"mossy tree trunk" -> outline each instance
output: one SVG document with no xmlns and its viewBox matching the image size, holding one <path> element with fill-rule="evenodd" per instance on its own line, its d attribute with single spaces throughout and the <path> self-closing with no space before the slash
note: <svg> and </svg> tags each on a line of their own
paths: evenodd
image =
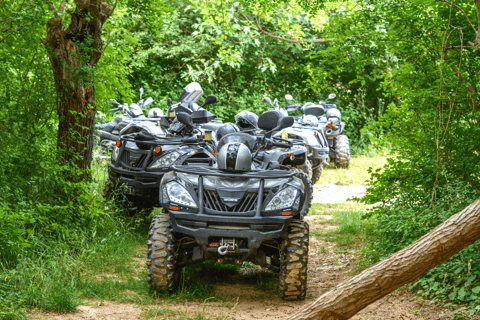
<svg viewBox="0 0 480 320">
<path fill-rule="evenodd" d="M 348 319 L 370 304 L 383 297 L 405 284 L 413 281 L 433 268 L 444 262 L 449 258 L 480 238 L 480 198 L 463 210 L 450 218 L 430 232 L 409 246 L 353 277 L 344 281 L 331 290 L 325 293 L 309 305 L 286 319 L 304 320 L 308 319 L 325 320 L 343 320 Z"/>
<path fill-rule="evenodd" d="M 49 54 L 57 93 L 57 111 L 59 119 L 57 147 L 60 151 L 63 164 L 68 164 L 71 168 L 80 171 L 68 175 L 70 181 L 77 182 L 89 177 L 92 155 L 94 121 L 96 109 L 94 80 L 95 68 L 102 54 L 103 46 L 101 35 L 103 25 L 115 8 L 116 3 L 99 0 L 74 0 L 75 10 L 65 10 L 71 17 L 71 22 L 66 30 L 62 16 L 68 0 L 62 0 L 58 10 L 50 0 L 49 5 L 55 16 L 48 21 L 46 39 L 41 39 Z"/>
</svg>

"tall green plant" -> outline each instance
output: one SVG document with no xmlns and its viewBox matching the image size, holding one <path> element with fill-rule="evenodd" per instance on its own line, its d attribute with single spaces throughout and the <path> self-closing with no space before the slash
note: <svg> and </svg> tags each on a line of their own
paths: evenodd
<svg viewBox="0 0 480 320">
<path fill-rule="evenodd" d="M 361 200 L 369 204 L 378 204 L 367 214 L 376 216 L 379 222 L 376 231 L 378 237 L 372 245 L 370 258 L 375 261 L 406 246 L 467 205 L 480 195 L 480 153 L 480 141 L 476 133 L 479 129 L 478 105 L 476 88 L 480 85 L 477 70 L 480 66 L 480 55 L 474 43 L 477 33 L 472 31 L 476 25 L 476 8 L 474 4 L 466 1 L 460 2 L 408 1 L 359 1 L 359 10 L 332 12 L 332 22 L 326 32 L 334 40 L 329 50 L 342 57 L 338 66 L 342 75 L 349 64 L 356 73 L 355 79 L 347 83 L 343 80 L 340 85 L 362 84 L 361 91 L 370 82 L 376 90 L 384 96 L 388 105 L 385 112 L 368 129 L 390 144 L 395 155 L 381 172 L 373 172 L 367 196 Z M 444 286 L 435 285 L 437 289 L 428 290 L 428 295 L 470 302 L 477 305 L 467 294 L 453 294 L 463 285 L 463 291 L 480 284 L 475 277 L 465 282 L 447 278 Z M 469 259 L 478 259 L 478 250 L 469 249 L 448 261 L 449 268 L 464 267 Z M 471 266 L 470 270 L 463 269 L 456 274 L 463 279 L 470 277 L 477 267 Z M 429 279 L 440 279 L 445 267 L 440 267 L 429 274 Z M 312 70 L 320 75 L 329 73 L 321 65 Z M 325 85 L 335 82 L 335 78 L 324 77 Z M 425 292 L 427 284 L 421 280 L 421 285 Z M 328 51 L 317 54 L 322 57 Z M 469 14 L 470 21 L 464 17 Z"/>
</svg>

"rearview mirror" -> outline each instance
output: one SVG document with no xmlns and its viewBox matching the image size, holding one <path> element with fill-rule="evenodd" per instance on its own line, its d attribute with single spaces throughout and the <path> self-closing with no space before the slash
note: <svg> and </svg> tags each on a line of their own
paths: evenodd
<svg viewBox="0 0 480 320">
<path fill-rule="evenodd" d="M 145 100 L 142 107 L 146 107 L 152 104 L 154 100 L 152 99 L 154 98 L 149 97 L 146 99 Z"/>
<path fill-rule="evenodd" d="M 208 95 L 205 99 L 204 103 L 200 106 L 203 107 L 206 105 L 212 104 L 217 102 L 217 99 L 215 95 Z"/>
<path fill-rule="evenodd" d="M 184 112 L 178 112 L 177 115 L 176 115 L 179 122 L 189 126 L 193 126 L 192 116 Z"/>
<path fill-rule="evenodd" d="M 264 98 L 264 103 L 270 105 L 272 105 L 273 107 L 271 100 L 267 97 Z"/>
<path fill-rule="evenodd" d="M 288 94 L 284 96 L 286 97 L 285 98 L 286 100 L 295 101 L 292 96 L 293 95 Z"/>
<path fill-rule="evenodd" d="M 171 98 L 168 98 L 167 100 L 167 104 L 170 108 L 171 106 L 172 108 L 173 102 Z"/>
<path fill-rule="evenodd" d="M 140 99 L 142 99 L 142 96 L 144 92 L 144 89 L 142 88 L 140 88 L 139 92 L 140 90 Z"/>
<path fill-rule="evenodd" d="M 330 100 L 335 99 L 336 98 L 336 94 L 335 93 L 331 93 L 330 95 L 329 93 L 328 100 Z"/>
<path fill-rule="evenodd" d="M 281 130 L 290 127 L 294 124 L 294 118 L 290 116 L 284 116 L 286 117 L 282 117 L 279 121 L 276 129 L 274 130 Z"/>
<path fill-rule="evenodd" d="M 115 99 L 111 99 L 108 101 L 112 104 L 116 105 L 120 105 L 120 103 L 118 103 Z"/>
</svg>

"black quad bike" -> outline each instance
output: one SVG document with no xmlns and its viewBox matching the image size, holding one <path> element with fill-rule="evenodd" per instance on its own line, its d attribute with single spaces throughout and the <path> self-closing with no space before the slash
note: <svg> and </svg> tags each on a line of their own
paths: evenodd
<svg viewBox="0 0 480 320">
<path fill-rule="evenodd" d="M 203 132 L 206 131 L 211 131 L 214 138 L 215 136 L 215 131 L 223 124 L 219 121 L 215 121 L 216 115 L 209 113 L 211 117 L 207 119 L 204 117 L 196 117 L 194 114 L 205 106 L 216 102 L 216 97 L 213 95 L 207 96 L 204 102 L 200 107 L 197 103 L 198 101 L 203 95 L 203 90 L 198 82 L 192 82 L 184 88 L 184 89 L 176 104 L 169 98 L 167 102 L 168 106 L 167 117 L 162 118 L 161 125 L 167 128 L 171 125 L 177 113 L 182 112 L 192 115 L 192 119 L 193 123 L 197 124 L 199 129 Z"/>
<path fill-rule="evenodd" d="M 330 150 L 329 157 L 333 160 L 336 167 L 343 168 L 348 168 L 350 164 L 350 154 L 349 141 L 347 135 L 344 134 L 345 123 L 341 119 L 341 113 L 338 109 L 335 103 L 328 103 L 321 101 L 318 103 L 323 106 L 325 110 L 325 114 L 319 117 L 320 125 L 324 129 L 325 135 L 329 143 Z M 336 98 L 336 94 L 333 93 L 329 95 L 327 100 L 332 100 Z"/>
<path fill-rule="evenodd" d="M 320 179 L 323 169 L 323 165 L 329 163 L 325 160 L 328 158 L 328 143 L 323 133 L 323 130 L 317 126 L 318 121 L 315 117 L 311 116 L 311 112 L 319 113 L 320 110 L 309 108 L 306 117 L 294 116 L 295 124 L 291 127 L 284 129 L 281 133 L 277 133 L 276 136 L 290 139 L 298 144 L 303 145 L 308 149 L 307 160 L 304 165 L 298 167 L 307 174 L 311 180 L 312 184 L 314 184 Z M 279 110 L 287 116 L 289 111 L 299 110 L 297 109 L 304 110 L 300 105 L 297 104 L 293 105 L 287 105 L 282 109 Z M 268 98 L 264 98 L 264 102 L 272 106 L 277 110 L 279 109 L 278 100 L 275 98 L 273 105 Z M 311 120 L 314 119 L 315 123 Z"/>
<path fill-rule="evenodd" d="M 291 171 L 289 165 L 296 161 L 306 161 L 291 155 L 289 148 L 294 147 L 292 143 L 286 140 L 272 138 L 272 133 L 292 125 L 293 117 L 283 117 L 279 111 L 268 111 L 259 118 L 258 127 L 266 131 L 265 135 L 257 137 L 241 132 L 228 134 L 221 138 L 217 146 L 217 163 L 215 167 L 175 165 L 172 171 L 164 175 L 161 181 L 159 197 L 164 213 L 154 217 L 150 226 L 147 254 L 147 276 L 149 286 L 159 290 L 174 291 L 179 283 L 181 268 L 189 264 L 210 260 L 223 264 L 239 264 L 249 261 L 279 273 L 280 278 L 278 292 L 281 298 L 288 300 L 304 299 L 306 291 L 309 235 L 308 225 L 303 219 L 310 207 L 312 194 L 311 185 L 306 174 L 300 171 Z"/>
<path fill-rule="evenodd" d="M 143 88 L 140 88 L 140 99 L 138 103 L 132 103 L 131 105 L 118 103 L 115 99 L 110 99 L 110 103 L 118 107 L 109 110 L 110 112 L 119 113 L 125 113 L 115 117 L 112 121 L 105 123 L 100 123 L 96 124 L 96 134 L 98 137 L 101 157 L 105 159 L 107 151 L 113 151 L 117 140 L 119 139 L 120 133 L 127 125 L 135 121 L 152 121 L 157 122 L 164 113 L 158 108 L 153 108 L 148 112 L 148 117 L 144 117 L 142 109 L 151 105 L 154 101 L 150 96 L 146 99 L 141 99 L 144 91 Z"/>
<path fill-rule="evenodd" d="M 284 129 L 284 131 L 289 139 L 296 139 L 302 141 L 308 149 L 308 161 L 305 166 L 305 170 L 310 176 L 313 185 L 318 182 L 322 174 L 323 169 L 323 165 L 328 165 L 327 160 L 329 156 L 329 145 L 323 129 L 319 123 L 318 117 L 320 117 L 324 114 L 324 110 L 323 106 L 307 103 L 302 106 L 297 103 L 293 104 L 286 104 L 283 109 L 285 113 L 298 110 L 302 110 L 303 116 L 294 116 L 295 121 L 294 126 Z M 295 101 L 291 95 L 285 95 L 286 100 Z"/>
<path fill-rule="evenodd" d="M 204 109 L 200 108 L 191 115 L 179 111 L 167 129 L 163 128 L 160 122 L 132 122 L 124 128 L 112 154 L 111 163 L 109 163 L 109 178 L 105 186 L 104 193 L 105 197 L 117 196 L 125 208 L 133 214 L 142 209 L 149 211 L 154 207 L 160 206 L 158 197 L 160 181 L 165 173 L 171 171 L 171 167 L 176 164 L 193 165 L 191 164 L 210 166 L 216 162 L 211 135 L 208 131 L 204 132 L 200 131 L 199 125 L 194 123 L 192 119 L 199 123 L 206 123 L 215 116 Z M 203 105 L 216 102 L 214 95 L 208 97 Z"/>
</svg>

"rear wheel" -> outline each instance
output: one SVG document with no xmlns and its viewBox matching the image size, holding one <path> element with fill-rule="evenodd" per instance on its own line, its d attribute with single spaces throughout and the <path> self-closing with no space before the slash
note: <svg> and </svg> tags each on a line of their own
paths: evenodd
<svg viewBox="0 0 480 320">
<path fill-rule="evenodd" d="M 321 163 L 317 168 L 313 169 L 312 178 L 312 185 L 314 185 L 320 180 L 323 170 L 323 166 Z"/>
<path fill-rule="evenodd" d="M 282 241 L 280 248 L 280 263 L 279 284 L 278 293 L 281 298 L 285 300 L 305 300 L 307 283 L 308 257 L 309 233 L 309 229 L 308 225 L 305 221 L 294 219 L 290 224 L 287 232 Z"/>
<path fill-rule="evenodd" d="M 121 185 L 118 184 L 108 179 L 105 184 L 103 192 L 103 197 L 106 199 L 113 199 L 118 208 L 122 208 L 125 210 L 125 214 L 129 216 L 133 216 L 143 211 L 143 215 L 147 216 L 153 211 L 153 207 L 145 207 L 140 204 L 135 202 L 129 201 L 127 197 L 123 194 Z"/>
<path fill-rule="evenodd" d="M 181 268 L 177 266 L 177 261 L 175 240 L 168 214 L 162 214 L 154 217 L 151 222 L 148 240 L 147 257 L 146 261 L 147 267 L 147 278 L 149 287 L 159 290 L 173 292 L 177 288 L 180 278 Z"/>
<path fill-rule="evenodd" d="M 296 167 L 301 170 L 308 176 L 311 181 L 312 179 L 313 174 L 312 167 L 312 166 L 309 160 L 307 159 L 303 165 Z"/>
<path fill-rule="evenodd" d="M 347 136 L 345 135 L 339 135 L 334 138 L 335 166 L 339 168 L 348 168 L 350 164 L 350 158 L 349 141 Z"/>
</svg>

